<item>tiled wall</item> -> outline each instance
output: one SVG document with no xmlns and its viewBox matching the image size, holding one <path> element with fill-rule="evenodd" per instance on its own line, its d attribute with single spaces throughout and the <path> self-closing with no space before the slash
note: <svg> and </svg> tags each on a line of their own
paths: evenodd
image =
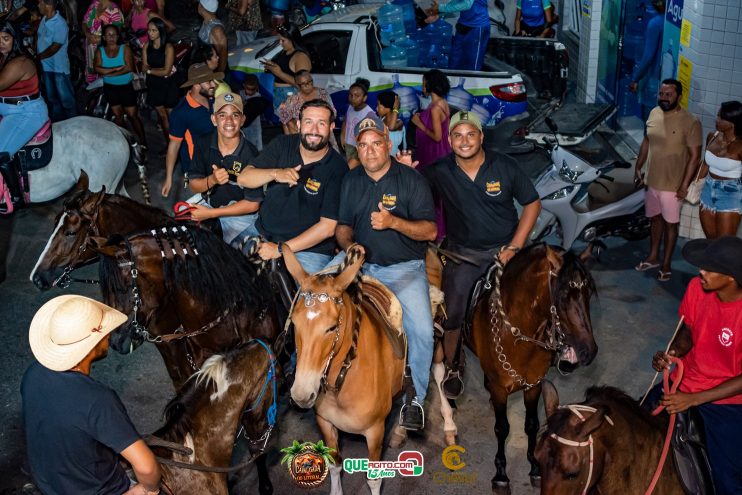
<svg viewBox="0 0 742 495">
<path fill-rule="evenodd" d="M 602 6 L 603 0 L 591 0 L 591 17 L 581 16 L 582 21 L 580 37 L 579 57 L 579 61 L 577 65 L 577 78 L 576 97 L 578 102 L 585 102 L 590 103 L 595 101 L 597 85 L 598 57 L 599 41 Z"/>
</svg>

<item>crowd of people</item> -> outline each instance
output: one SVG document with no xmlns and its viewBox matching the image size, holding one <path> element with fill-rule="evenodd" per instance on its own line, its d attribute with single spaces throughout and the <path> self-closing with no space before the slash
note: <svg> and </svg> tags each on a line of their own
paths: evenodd
<svg viewBox="0 0 742 495">
<path fill-rule="evenodd" d="M 257 253 L 264 260 L 279 258 L 287 245 L 309 274 L 340 264 L 348 248 L 360 243 L 365 254 L 364 272 L 380 280 L 396 294 L 402 306 L 414 392 L 399 422 L 410 431 L 424 428 L 423 411 L 433 353 L 433 327 L 425 266 L 427 243 L 446 236 L 448 250 L 477 264 L 446 264 L 443 282 L 448 315 L 444 323 L 445 394 L 453 399 L 462 392 L 464 320 L 470 289 L 495 258 L 505 265 L 526 243 L 540 213 L 540 199 L 531 181 L 511 157 L 485 149 L 482 124 L 474 112 L 453 112 L 445 99 L 451 87 L 447 75 L 436 69 L 424 73 L 421 87 L 431 103 L 407 122 L 416 132 L 415 156 L 406 149 L 405 124 L 399 116 L 400 96 L 390 90 L 379 93 L 375 110 L 368 105 L 369 81 L 360 78 L 351 85 L 339 141 L 335 142 L 336 109 L 326 89 L 314 85 L 311 62 L 295 25 L 278 28 L 281 56 L 263 64 L 275 77 L 273 103 L 284 133 L 263 144 L 259 117 L 267 103 L 259 94 L 257 77 L 247 77 L 238 89 L 224 82 L 227 73 L 226 28 L 216 16 L 217 0 L 201 0 L 200 61 L 189 66 L 183 98 L 176 98 L 169 26 L 158 3 L 132 0 L 128 24 L 146 28 L 142 61 L 148 87 L 147 103 L 154 108 L 167 143 L 162 195 L 167 197 L 182 178 L 193 196 L 187 201 L 193 220 L 218 219 L 225 242 L 239 249 L 247 236 L 262 237 Z M 636 163 L 636 182 L 647 185 L 646 213 L 651 219 L 650 253 L 635 270 L 658 269 L 657 280 L 669 281 L 682 201 L 697 174 L 706 181 L 701 194 L 701 222 L 709 240 L 685 245 L 684 256 L 702 270 L 691 283 L 680 310 L 686 321 L 669 354 L 685 357 L 687 373 L 696 378 L 681 385 L 680 392 L 662 399 L 672 412 L 700 405 L 713 450 L 714 478 L 721 494 L 742 492 L 742 460 L 736 445 L 742 441 L 742 344 L 738 335 L 742 324 L 742 241 L 735 238 L 742 208 L 742 102 L 722 103 L 714 132 L 708 135 L 704 155 L 699 121 L 679 105 L 683 86 L 669 78 L 658 87 L 658 104 L 648 115 L 646 136 Z M 95 492 L 138 494 L 156 493 L 159 473 L 148 448 L 140 441 L 115 393 L 89 378 L 90 363 L 105 356 L 109 333 L 126 318 L 115 310 L 76 296 L 61 296 L 42 306 L 31 325 L 31 348 L 37 360 L 24 375 L 22 393 L 31 471 L 43 491 L 72 493 Z M 19 45 L 19 37 L 9 23 L 0 27 L 0 152 L 15 153 L 48 118 L 71 118 L 69 62 L 65 55 L 68 27 L 56 9 L 56 0 L 40 0 L 41 20 L 36 51 L 43 73 Z M 130 47 L 119 43 L 127 17 L 112 0 L 94 0 L 83 19 L 88 46 L 89 80 L 102 76 L 104 92 L 120 125 L 130 124 L 143 145 L 146 141 L 133 87 L 135 69 Z M 259 28 L 257 2 L 241 0 L 227 6 L 242 39 L 250 39 Z M 548 0 L 524 1 L 519 2 L 520 29 L 529 30 L 552 23 Z M 79 409 L 79 415 L 48 415 L 45 394 L 69 389 L 66 403 Z M 482 42 L 475 20 L 457 32 L 465 43 Z M 114 459 L 119 452 L 132 464 L 138 482 L 129 481 Z M 667 355 L 659 353 L 652 364 L 659 370 L 667 365 Z M 462 9 L 473 2 L 446 3 L 445 9 Z M 50 450 L 46 441 L 52 433 L 60 449 Z M 97 463 L 100 473 L 89 473 L 83 463 Z M 91 417 L 89 403 L 102 405 Z M 73 432 L 85 431 L 84 442 Z M 461 58 L 473 55 L 462 48 Z"/>
</svg>

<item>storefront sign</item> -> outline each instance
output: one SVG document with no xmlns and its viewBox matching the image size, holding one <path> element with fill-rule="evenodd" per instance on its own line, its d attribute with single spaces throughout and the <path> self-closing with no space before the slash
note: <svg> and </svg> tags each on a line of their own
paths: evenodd
<svg viewBox="0 0 742 495">
<path fill-rule="evenodd" d="M 666 21 L 671 23 L 678 28 L 682 27 L 681 26 L 681 22 L 683 15 L 683 8 L 684 0 L 668 0 L 666 7 Z"/>
<path fill-rule="evenodd" d="M 583 16 L 589 18 L 591 17 L 592 4 L 592 0 L 581 0 L 581 11 Z"/>
</svg>

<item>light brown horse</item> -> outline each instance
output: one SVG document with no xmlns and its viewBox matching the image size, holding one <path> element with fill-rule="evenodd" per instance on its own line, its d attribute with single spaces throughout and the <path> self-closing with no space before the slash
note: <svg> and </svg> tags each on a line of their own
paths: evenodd
<svg viewBox="0 0 742 495">
<path fill-rule="evenodd" d="M 274 357 L 259 342 L 252 341 L 226 353 L 214 355 L 205 362 L 200 371 L 193 375 L 178 394 L 165 409 L 166 424 L 154 434 L 158 438 L 177 444 L 192 450 L 192 454 L 188 455 L 160 447 L 153 447 L 153 451 L 160 457 L 183 463 L 222 468 L 230 466 L 235 438 L 243 411 L 256 431 L 268 429 L 267 412 L 274 402 L 274 388 L 270 382 L 276 378 Z M 228 495 L 227 474 L 192 470 L 161 463 L 165 488 L 177 495 Z"/>
<path fill-rule="evenodd" d="M 509 395 L 523 389 L 526 410 L 525 431 L 528 437 L 527 457 L 531 465 L 530 476 L 534 486 L 539 480 L 539 466 L 533 455 L 539 427 L 537 406 L 541 390 L 540 382 L 554 362 L 565 363 L 560 369 L 590 364 L 597 353 L 590 317 L 589 302 L 596 289 L 592 278 L 580 259 L 574 253 L 537 243 L 522 250 L 510 260 L 501 275 L 497 272 L 492 286 L 475 307 L 467 344 L 478 357 L 484 374 L 484 383 L 490 394 L 490 400 L 495 412 L 495 431 L 498 447 L 495 459 L 496 473 L 491 483 L 494 493 L 509 492 L 509 480 L 506 473 L 505 443 L 510 428 L 507 417 L 507 401 Z"/>
<path fill-rule="evenodd" d="M 605 495 L 643 494 L 649 486 L 659 461 L 667 425 L 667 415 L 652 416 L 640 407 L 637 402 L 618 389 L 611 387 L 591 387 L 586 392 L 586 400 L 580 404 L 560 406 L 557 391 L 550 382 L 544 380 L 542 388 L 547 419 L 547 428 L 539 440 L 535 455 L 541 469 L 541 495 L 578 495 L 584 493 L 599 493 Z M 667 458 L 653 495 L 672 495 L 684 493 L 678 480 L 672 459 Z"/>
<path fill-rule="evenodd" d="M 308 275 L 288 247 L 284 244 L 284 259 L 287 269 L 299 285 L 298 299 L 290 316 L 295 328 L 297 359 L 295 380 L 291 390 L 291 397 L 300 407 L 314 407 L 317 422 L 326 445 L 334 449 L 335 466 L 330 467 L 332 495 L 343 494 L 340 477 L 342 463 L 338 445 L 338 430 L 363 435 L 367 442 L 369 460 L 377 461 L 381 459 L 385 421 L 391 409 L 394 396 L 401 392 L 404 369 L 404 359 L 396 356 L 379 322 L 366 311 L 359 311 L 356 303 L 357 289 L 351 286 L 365 259 L 357 250 L 348 254 L 349 262 L 344 270 L 337 275 Z M 337 390 L 337 380 L 346 359 L 354 355 L 341 388 Z M 379 495 L 381 486 L 381 479 L 367 481 L 373 495 Z"/>
</svg>

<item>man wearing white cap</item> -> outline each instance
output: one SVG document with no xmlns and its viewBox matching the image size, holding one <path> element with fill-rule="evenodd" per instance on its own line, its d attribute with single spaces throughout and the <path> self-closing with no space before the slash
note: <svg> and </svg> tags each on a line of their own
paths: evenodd
<svg viewBox="0 0 742 495">
<path fill-rule="evenodd" d="M 32 320 L 29 332 L 29 343 L 36 360 L 25 372 L 21 385 L 22 403 L 28 458 L 34 481 L 43 494 L 95 494 L 154 495 L 159 493 L 160 470 L 153 454 L 138 434 L 115 391 L 89 377 L 92 363 L 107 356 L 110 333 L 127 320 L 126 315 L 97 301 L 78 295 L 62 295 L 42 305 Z M 139 483 L 132 484 L 118 461 L 120 453 L 131 465 Z"/>
<path fill-rule="evenodd" d="M 198 14 L 202 17 L 203 21 L 198 33 L 198 36 L 201 42 L 213 45 L 219 57 L 219 64 L 217 68 L 217 72 L 225 72 L 227 69 L 228 56 L 226 31 L 222 22 L 217 18 L 216 14 L 218 7 L 218 0 L 200 0 L 198 8 Z"/>
</svg>

